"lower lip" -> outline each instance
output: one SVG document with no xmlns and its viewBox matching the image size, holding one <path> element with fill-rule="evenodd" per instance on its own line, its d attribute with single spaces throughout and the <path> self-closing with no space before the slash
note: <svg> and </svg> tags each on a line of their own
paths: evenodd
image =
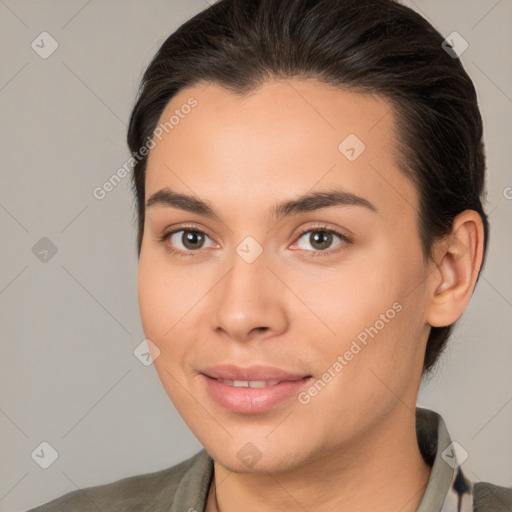
<svg viewBox="0 0 512 512">
<path fill-rule="evenodd" d="M 273 386 L 268 386 L 260 388 L 240 387 L 229 386 L 211 377 L 201 374 L 201 376 L 211 397 L 220 405 L 233 412 L 249 414 L 263 413 L 271 409 L 283 400 L 297 393 L 311 381 L 312 377 L 306 377 L 302 379 L 294 381 L 284 381 Z"/>
</svg>

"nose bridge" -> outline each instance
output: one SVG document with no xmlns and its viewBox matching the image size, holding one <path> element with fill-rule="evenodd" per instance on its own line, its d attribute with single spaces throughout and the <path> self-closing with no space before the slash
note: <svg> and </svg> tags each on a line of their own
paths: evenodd
<svg viewBox="0 0 512 512">
<path fill-rule="evenodd" d="M 231 265 L 231 269 L 222 286 L 222 304 L 236 303 L 229 306 L 232 307 L 236 304 L 256 306 L 257 301 L 262 299 L 266 288 L 265 283 L 271 274 L 267 266 L 267 258 L 262 246 L 252 237 L 246 237 L 236 248 L 230 260 Z"/>
<path fill-rule="evenodd" d="M 260 244 L 254 239 L 247 237 L 236 248 L 230 260 L 230 269 L 228 273 L 218 286 L 213 298 L 215 328 L 221 328 L 236 339 L 245 339 L 253 329 L 268 327 L 277 328 L 277 323 L 282 312 L 277 304 L 278 298 L 276 291 L 277 282 L 272 284 L 271 280 L 277 281 L 274 275 L 267 267 L 268 259 Z"/>
</svg>

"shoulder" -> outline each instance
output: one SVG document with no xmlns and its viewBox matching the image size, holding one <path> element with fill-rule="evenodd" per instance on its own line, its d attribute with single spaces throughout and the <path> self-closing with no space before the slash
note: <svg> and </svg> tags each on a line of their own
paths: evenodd
<svg viewBox="0 0 512 512">
<path fill-rule="evenodd" d="M 508 512 L 512 511 L 512 487 L 499 486 L 488 482 L 478 482 L 474 484 L 474 512 Z"/>
<path fill-rule="evenodd" d="M 109 483 L 72 491 L 51 501 L 32 509 L 26 512 L 89 512 L 125 512 L 143 510 L 158 512 L 168 509 L 178 485 L 183 477 L 192 466 L 197 463 L 205 456 L 205 452 L 202 450 L 193 456 L 169 468 L 162 470 L 128 477 Z"/>
</svg>

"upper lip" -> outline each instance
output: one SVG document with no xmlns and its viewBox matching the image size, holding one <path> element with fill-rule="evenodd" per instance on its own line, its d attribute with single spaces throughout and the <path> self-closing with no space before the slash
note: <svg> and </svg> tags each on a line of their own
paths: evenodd
<svg viewBox="0 0 512 512">
<path fill-rule="evenodd" d="M 230 364 L 223 364 L 221 365 L 209 366 L 202 369 L 201 373 L 209 377 L 217 379 L 224 379 L 244 381 L 267 381 L 271 380 L 286 381 L 300 380 L 306 377 L 310 377 L 310 375 L 298 373 L 290 372 L 277 367 L 256 365 L 245 368 Z"/>
</svg>

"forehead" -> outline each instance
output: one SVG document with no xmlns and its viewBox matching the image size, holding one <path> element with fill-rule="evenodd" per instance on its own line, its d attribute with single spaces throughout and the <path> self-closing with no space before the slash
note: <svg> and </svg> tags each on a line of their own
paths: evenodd
<svg viewBox="0 0 512 512">
<path fill-rule="evenodd" d="M 371 203 L 382 205 L 383 210 L 400 207 L 400 202 L 416 205 L 416 192 L 412 184 L 398 170 L 394 117 L 391 104 L 383 97 L 343 90 L 312 80 L 287 79 L 267 82 L 242 97 L 215 83 L 201 84 L 181 90 L 169 103 L 161 114 L 159 126 L 164 128 L 159 137 L 153 137 L 155 145 L 149 153 L 146 180 L 146 198 L 166 186 L 183 193 L 191 193 L 215 202 L 239 201 L 243 196 L 246 206 L 261 204 L 262 198 L 293 196 L 310 190 L 341 187 L 349 192 L 370 198 Z"/>
</svg>

